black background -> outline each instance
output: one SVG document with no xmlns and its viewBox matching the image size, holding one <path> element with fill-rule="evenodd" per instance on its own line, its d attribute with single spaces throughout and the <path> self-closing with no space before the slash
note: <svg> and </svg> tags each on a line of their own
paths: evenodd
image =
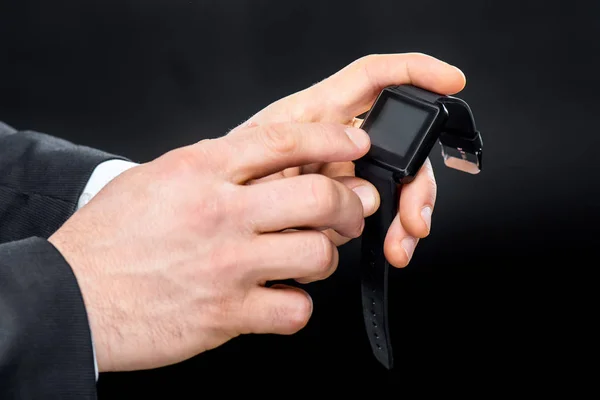
<svg viewBox="0 0 600 400">
<path fill-rule="evenodd" d="M 432 156 L 439 189 L 431 236 L 422 241 L 409 268 L 393 272 L 391 309 L 397 368 L 388 373 L 373 361 L 362 324 L 357 274 L 357 242 L 343 247 L 339 271 L 329 280 L 308 287 L 315 301 L 315 315 L 306 329 L 293 337 L 243 337 L 180 365 L 153 371 L 102 375 L 98 385 L 101 398 L 134 397 L 167 389 L 173 397 L 205 398 L 209 391 L 245 390 L 263 395 L 280 384 L 288 394 L 307 387 L 317 393 L 325 389 L 378 394 L 378 389 L 394 383 L 398 396 L 410 388 L 422 393 L 435 388 L 458 394 L 468 391 L 495 392 L 534 382 L 548 389 L 574 376 L 585 382 L 577 367 L 590 353 L 581 343 L 588 331 L 585 322 L 598 315 L 583 312 L 591 296 L 586 275 L 599 265 L 596 258 L 598 210 L 598 91 L 600 87 L 600 2 L 465 1 L 187 0 L 0 0 L 0 119 L 21 129 L 35 129 L 144 162 L 173 148 L 208 137 L 219 136 L 271 102 L 319 81 L 365 54 L 417 51 L 430 54 L 462 68 L 469 82 L 461 95 L 471 106 L 484 139 L 484 173 L 474 177 L 444 168 L 437 149 Z"/>
</svg>

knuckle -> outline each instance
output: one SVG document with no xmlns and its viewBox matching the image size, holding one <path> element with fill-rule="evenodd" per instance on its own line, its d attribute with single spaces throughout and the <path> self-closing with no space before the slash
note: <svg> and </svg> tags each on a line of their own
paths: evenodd
<svg viewBox="0 0 600 400">
<path fill-rule="evenodd" d="M 360 199 L 355 196 L 349 196 L 351 200 L 350 205 L 344 207 L 344 216 L 346 223 L 345 225 L 348 227 L 348 236 L 352 238 L 356 238 L 360 236 L 364 229 L 364 225 L 365 221 L 364 216 L 364 208 Z"/>
<path fill-rule="evenodd" d="M 314 266 L 315 270 L 315 275 L 319 277 L 324 277 L 328 276 L 334 265 L 335 253 L 336 249 L 331 240 L 323 233 L 318 232 L 315 236 L 315 242 L 313 247 L 311 248 L 316 249 L 315 254 Z"/>
<path fill-rule="evenodd" d="M 223 154 L 223 148 L 217 140 L 213 139 L 205 139 L 195 144 L 175 149 L 170 151 L 159 157 L 160 163 L 160 171 L 170 176 L 174 174 L 179 174 L 196 173 L 199 171 L 212 171 L 215 169 L 220 168 L 220 164 L 219 160 L 224 157 L 215 157 L 215 154 Z M 222 148 L 216 149 L 216 145 Z"/>
<path fill-rule="evenodd" d="M 379 56 L 380 58 L 380 54 L 371 53 L 363 56 L 359 58 L 356 62 L 361 68 L 376 61 Z"/>
<path fill-rule="evenodd" d="M 208 255 L 209 265 L 213 266 L 213 271 L 216 279 L 218 276 L 237 277 L 236 279 L 242 279 L 240 272 L 242 268 L 240 264 L 240 260 L 237 252 L 232 252 L 231 248 L 228 244 L 226 245 L 217 247 L 210 251 Z"/>
<path fill-rule="evenodd" d="M 363 233 L 365 222 L 364 218 L 362 214 L 362 208 L 360 214 L 356 215 L 354 219 L 351 231 L 351 238 L 358 238 Z"/>
<path fill-rule="evenodd" d="M 311 187 L 311 205 L 317 214 L 322 217 L 327 216 L 338 209 L 340 201 L 340 194 L 335 181 L 322 175 L 314 175 L 311 180 L 310 189 Z"/>
<path fill-rule="evenodd" d="M 372 71 L 374 66 L 377 62 L 380 57 L 380 54 L 369 54 L 359 59 L 357 63 L 357 68 L 363 75 L 366 82 L 370 87 L 374 88 L 378 87 L 378 80 L 374 75 Z"/>
<path fill-rule="evenodd" d="M 217 173 L 228 166 L 232 157 L 233 149 L 230 142 L 223 137 L 202 140 L 194 146 L 196 157 L 201 166 L 202 170 L 208 170 L 214 173 Z"/>
<path fill-rule="evenodd" d="M 286 312 L 287 325 L 289 333 L 295 333 L 302 329 L 307 325 L 312 313 L 312 301 L 305 294 L 298 293 L 295 300 L 290 305 Z"/>
<path fill-rule="evenodd" d="M 290 103 L 294 105 L 293 107 L 286 109 L 287 113 L 285 116 L 285 120 L 303 123 L 311 122 L 317 120 L 321 120 L 324 110 L 322 106 L 316 101 L 311 101 L 311 98 L 307 99 L 301 98 L 312 92 L 306 91 L 289 97 Z"/>
<path fill-rule="evenodd" d="M 270 124 L 262 127 L 258 132 L 258 137 L 262 144 L 272 153 L 276 155 L 285 155 L 293 153 L 297 147 L 297 141 L 294 135 L 290 132 L 285 130 L 282 124 Z"/>
<path fill-rule="evenodd" d="M 201 228 L 213 229 L 221 225 L 228 217 L 230 208 L 227 203 L 227 200 L 222 196 L 218 194 L 218 190 L 214 188 L 213 196 L 203 196 L 194 200 L 191 204 L 191 209 L 187 215 L 194 216 L 188 219 L 189 223 Z"/>
<path fill-rule="evenodd" d="M 166 162 L 162 166 L 162 171 L 168 174 L 176 174 L 185 173 L 197 169 L 198 159 L 197 154 L 188 147 L 185 147 L 170 151 L 163 156 L 162 155 L 162 160 Z"/>
</svg>

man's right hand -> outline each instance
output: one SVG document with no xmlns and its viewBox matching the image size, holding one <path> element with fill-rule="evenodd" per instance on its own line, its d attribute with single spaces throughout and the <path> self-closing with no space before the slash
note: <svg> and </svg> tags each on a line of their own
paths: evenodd
<svg viewBox="0 0 600 400">
<path fill-rule="evenodd" d="M 176 363 L 218 346 L 241 334 L 254 333 L 293 334 L 304 327 L 313 311 L 309 295 L 300 289 L 281 285 L 265 287 L 267 281 L 295 279 L 303 283 L 323 279 L 333 274 L 338 262 L 337 248 L 322 231 L 329 228 L 346 237 L 355 238 L 362 233 L 364 218 L 375 212 L 379 204 L 378 193 L 372 185 L 355 177 L 329 178 L 319 174 L 295 176 L 251 185 L 246 183 L 288 168 L 318 162 L 344 162 L 361 158 L 371 146 L 365 131 L 343 125 L 314 123 L 281 123 L 237 129 L 220 139 L 207 140 L 172 151 L 149 163 L 130 169 L 108 184 L 91 202 L 76 213 L 49 239 L 71 265 L 80 286 L 89 317 L 100 372 L 148 369 Z"/>
</svg>

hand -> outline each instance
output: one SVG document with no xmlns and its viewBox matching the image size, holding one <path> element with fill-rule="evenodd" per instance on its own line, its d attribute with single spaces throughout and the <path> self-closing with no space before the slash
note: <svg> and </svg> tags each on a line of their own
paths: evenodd
<svg viewBox="0 0 600 400">
<path fill-rule="evenodd" d="M 292 279 L 308 282 L 327 278 L 335 271 L 338 261 L 337 247 L 319 229 L 332 229 L 345 237 L 358 238 L 364 226 L 363 207 L 360 196 L 338 181 L 315 173 L 251 185 L 247 183 L 290 167 L 318 162 L 345 162 L 362 157 L 370 149 L 369 137 L 364 131 L 339 124 L 309 123 L 279 123 L 239 129 L 219 139 L 207 140 L 170 152 L 151 162 L 128 170 L 112 181 L 89 203 L 72 216 L 49 240 L 69 262 L 79 283 L 88 314 L 100 372 L 155 368 L 179 362 L 247 333 L 293 334 L 306 325 L 312 311 L 312 302 L 307 293 L 300 289 L 281 285 L 267 287 L 265 282 Z"/>
<path fill-rule="evenodd" d="M 279 122 L 330 122 L 356 126 L 361 122 L 354 117 L 369 110 L 381 90 L 389 85 L 412 84 L 442 94 L 455 94 L 465 87 L 465 77 L 459 69 L 427 55 L 419 54 L 395 54 L 391 55 L 373 55 L 361 58 L 327 79 L 307 89 L 273 103 L 255 115 L 243 126 Z M 436 200 L 436 183 L 431 164 L 428 159 L 413 182 L 402 187 L 398 216 L 391 226 L 386 237 L 384 251 L 389 262 L 396 267 L 405 267 L 409 262 L 419 239 L 427 236 L 430 232 L 431 216 Z M 374 187 L 363 180 L 354 177 L 354 164 L 350 162 L 316 163 L 287 169 L 260 180 L 264 181 L 305 174 L 319 173 L 329 177 L 335 177 L 352 189 L 361 188 L 367 199 L 369 192 L 373 193 L 374 203 L 365 208 L 365 217 L 373 214 L 379 206 L 379 196 Z M 324 231 L 338 246 L 351 240 L 334 231 Z"/>
</svg>

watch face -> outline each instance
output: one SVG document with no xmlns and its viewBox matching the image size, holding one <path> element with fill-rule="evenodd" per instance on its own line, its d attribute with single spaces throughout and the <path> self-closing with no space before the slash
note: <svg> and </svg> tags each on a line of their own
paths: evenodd
<svg viewBox="0 0 600 400">
<path fill-rule="evenodd" d="M 411 145 L 423 130 L 423 127 L 428 127 L 435 116 L 431 111 L 414 105 L 396 98 L 387 96 L 378 106 L 377 115 L 372 117 L 368 132 L 371 138 L 372 142 L 382 149 L 398 155 L 398 156 L 405 158 L 410 149 Z"/>
<path fill-rule="evenodd" d="M 414 163 L 422 163 L 428 155 L 439 134 L 438 130 L 441 114 L 439 105 L 429 103 L 389 90 L 384 90 L 367 116 L 361 127 L 370 135 L 372 146 L 369 154 L 369 158 L 402 174 L 412 173 L 411 167 L 421 168 Z"/>
</svg>

